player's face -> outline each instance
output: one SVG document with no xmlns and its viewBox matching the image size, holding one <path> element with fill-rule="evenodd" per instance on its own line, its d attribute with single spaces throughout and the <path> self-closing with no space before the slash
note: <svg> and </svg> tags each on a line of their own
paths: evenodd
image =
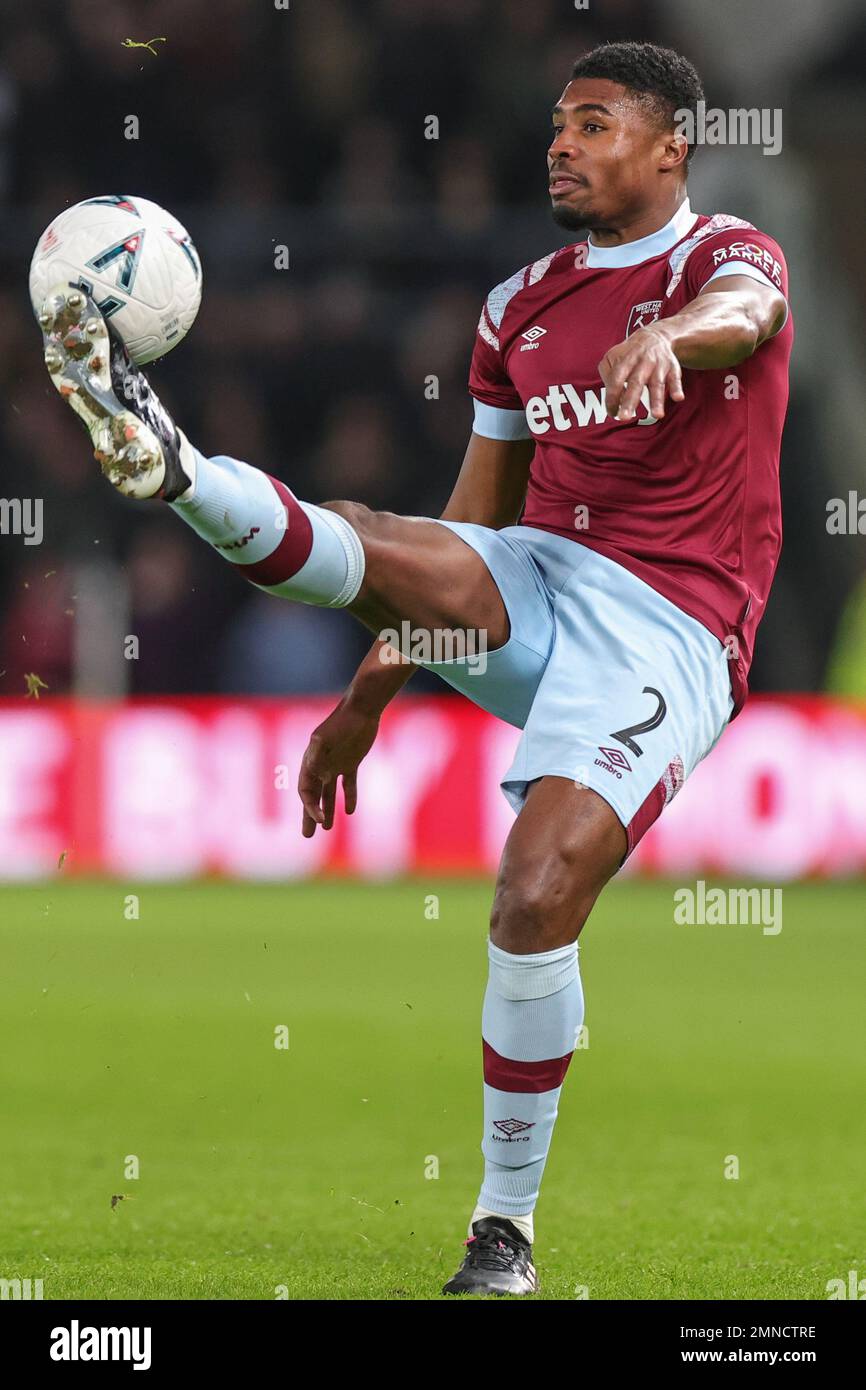
<svg viewBox="0 0 866 1390">
<path fill-rule="evenodd" d="M 553 137 L 548 153 L 551 204 L 554 220 L 566 229 L 619 229 L 652 207 L 654 201 L 662 196 L 660 173 L 669 161 L 674 133 L 661 131 L 647 110 L 626 88 L 609 80 L 582 78 L 569 82 L 552 113 Z"/>
</svg>

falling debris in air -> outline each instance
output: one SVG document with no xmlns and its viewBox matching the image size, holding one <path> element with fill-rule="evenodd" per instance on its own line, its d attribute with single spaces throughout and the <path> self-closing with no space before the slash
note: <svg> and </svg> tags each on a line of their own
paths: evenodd
<svg viewBox="0 0 866 1390">
<path fill-rule="evenodd" d="M 167 38 L 163 37 L 156 37 L 147 41 L 137 41 L 127 38 L 122 41 L 122 46 L 129 48 L 145 48 L 157 57 L 157 50 L 151 46 L 156 43 L 165 43 Z"/>
</svg>

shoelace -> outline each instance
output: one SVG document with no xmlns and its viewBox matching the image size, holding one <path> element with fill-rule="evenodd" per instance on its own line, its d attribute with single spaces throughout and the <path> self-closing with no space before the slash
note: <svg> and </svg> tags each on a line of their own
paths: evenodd
<svg viewBox="0 0 866 1390">
<path fill-rule="evenodd" d="M 512 1270 L 518 1254 L 517 1250 L 494 1238 L 481 1239 L 472 1235 L 464 1243 L 469 1250 L 469 1260 L 474 1267 L 491 1270 Z"/>
</svg>

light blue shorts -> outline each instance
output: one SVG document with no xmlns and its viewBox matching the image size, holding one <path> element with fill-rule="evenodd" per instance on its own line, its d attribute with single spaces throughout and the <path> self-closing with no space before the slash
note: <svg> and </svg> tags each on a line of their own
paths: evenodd
<svg viewBox="0 0 866 1390">
<path fill-rule="evenodd" d="M 486 654 L 486 662 L 462 660 L 424 664 L 486 711 L 523 730 L 512 764 L 502 779 L 503 793 L 518 812 L 531 782 L 545 775 L 564 776 L 597 792 L 610 804 L 627 832 L 629 852 L 722 734 L 733 708 L 726 651 L 721 642 L 701 624 L 620 565 L 576 541 L 535 528 L 517 525 L 498 531 L 468 523 L 442 522 L 481 556 L 500 590 L 510 621 L 510 637 L 502 648 Z"/>
</svg>

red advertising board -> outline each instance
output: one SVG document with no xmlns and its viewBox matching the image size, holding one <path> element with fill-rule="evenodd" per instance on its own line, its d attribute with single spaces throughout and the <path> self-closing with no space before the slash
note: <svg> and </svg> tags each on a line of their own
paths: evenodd
<svg viewBox="0 0 866 1390">
<path fill-rule="evenodd" d="M 333 700 L 162 699 L 116 703 L 10 700 L 0 703 L 0 878 L 23 881 L 70 873 L 166 879 L 212 874 L 251 879 L 286 879 L 323 873 L 386 877 L 409 872 L 492 872 L 513 816 L 498 787 L 518 734 L 457 697 L 404 698 L 387 711 L 377 743 L 361 769 L 359 808 L 352 819 L 341 815 L 333 832 L 303 841 L 295 786 L 300 758 L 311 730 L 333 704 Z M 707 871 L 779 880 L 811 875 L 845 875 L 866 873 L 866 708 L 819 698 L 754 698 L 641 843 L 625 872 L 684 875 Z"/>
</svg>

